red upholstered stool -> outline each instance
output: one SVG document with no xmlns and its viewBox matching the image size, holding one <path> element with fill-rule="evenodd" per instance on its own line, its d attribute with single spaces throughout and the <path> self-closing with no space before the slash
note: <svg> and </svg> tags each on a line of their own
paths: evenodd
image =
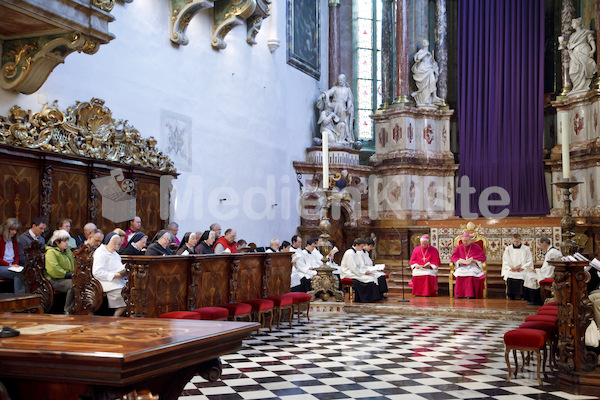
<svg viewBox="0 0 600 400">
<path fill-rule="evenodd" d="M 555 355 L 558 351 L 557 344 L 557 337 L 558 327 L 552 323 L 535 321 L 531 321 L 529 322 L 525 322 L 520 325 L 518 329 L 537 329 L 545 331 L 548 336 L 547 340 L 548 346 L 550 353 L 550 360 L 549 364 L 552 372 L 555 365 Z"/>
<path fill-rule="evenodd" d="M 166 313 L 160 315 L 159 318 L 176 319 L 188 319 L 199 320 L 201 319 L 199 314 L 195 312 L 191 311 L 175 311 Z"/>
<path fill-rule="evenodd" d="M 551 306 L 550 308 L 546 308 L 544 309 L 540 308 L 537 313 L 536 315 L 543 315 L 558 316 L 558 308 L 556 307 L 552 308 Z"/>
<path fill-rule="evenodd" d="M 228 309 L 229 313 L 229 319 L 231 319 L 236 322 L 238 318 L 243 317 L 248 317 L 249 321 L 251 319 L 252 307 L 251 305 L 243 303 L 230 303 L 219 306 Z"/>
<path fill-rule="evenodd" d="M 288 310 L 289 314 L 288 321 L 291 329 L 292 325 L 293 303 L 293 299 L 289 296 L 282 295 L 280 296 L 270 296 L 265 298 L 274 302 L 274 310 L 276 310 L 278 318 L 277 319 L 277 329 L 280 330 L 280 324 L 283 314 L 283 310 Z"/>
<path fill-rule="evenodd" d="M 544 304 L 538 309 L 541 310 L 549 310 L 547 309 L 554 310 L 558 310 L 558 305 L 552 304 Z"/>
<path fill-rule="evenodd" d="M 555 325 L 558 325 L 558 318 L 557 316 L 549 315 L 534 315 L 526 317 L 525 322 L 535 321 L 542 322 L 547 322 L 551 323 Z"/>
<path fill-rule="evenodd" d="M 511 372 L 510 360 L 509 355 L 512 349 L 515 363 L 515 378 L 517 377 L 518 369 L 518 361 L 516 351 L 528 351 L 536 352 L 537 374 L 538 383 L 541 387 L 542 383 L 540 376 L 540 366 L 541 364 L 544 376 L 547 380 L 547 376 L 545 370 L 545 364 L 547 355 L 545 345 L 548 335 L 544 330 L 533 329 L 519 328 L 521 329 L 512 330 L 504 334 L 504 342 L 506 347 L 505 354 L 505 359 L 507 364 L 508 372 L 507 382 L 510 382 Z M 544 354 L 542 362 L 540 364 L 540 349 L 542 349 Z"/>
<path fill-rule="evenodd" d="M 273 315 L 274 301 L 267 299 L 254 299 L 242 302 L 251 305 L 252 309 L 252 312 L 255 316 L 255 320 L 261 323 L 261 326 L 266 326 L 266 319 L 265 314 L 268 313 L 270 314 L 268 328 L 272 333 L 272 325 Z"/>
<path fill-rule="evenodd" d="M 229 315 L 229 309 L 222 307 L 203 307 L 191 311 L 200 314 L 200 320 L 227 320 Z"/>
<path fill-rule="evenodd" d="M 285 296 L 290 296 L 293 300 L 293 306 L 297 312 L 298 316 L 298 323 L 300 323 L 300 315 L 302 311 L 302 306 L 306 304 L 306 317 L 309 322 L 310 320 L 309 316 L 310 302 L 313 297 L 309 294 L 301 292 L 291 292 L 284 295 Z"/>
<path fill-rule="evenodd" d="M 347 291 L 348 295 L 349 303 L 353 303 L 354 297 L 353 284 L 353 280 L 349 278 L 342 278 L 341 280 L 342 290 L 345 294 Z"/>
</svg>

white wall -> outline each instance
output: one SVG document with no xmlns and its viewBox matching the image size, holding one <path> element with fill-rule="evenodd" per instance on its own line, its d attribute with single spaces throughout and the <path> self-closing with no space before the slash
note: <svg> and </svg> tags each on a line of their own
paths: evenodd
<svg viewBox="0 0 600 400">
<path fill-rule="evenodd" d="M 219 222 L 223 228 L 235 227 L 239 237 L 265 246 L 273 236 L 289 241 L 300 221 L 295 205 L 299 189 L 292 165 L 293 160 L 305 161 L 305 148 L 310 145 L 315 123 L 314 103 L 318 95 L 318 89 L 327 87 L 327 0 L 321 0 L 321 82 L 286 64 L 286 19 L 285 0 L 276 0 L 277 28 L 281 46 L 273 55 L 268 49 L 269 23 L 266 19 L 253 47 L 246 44 L 246 25 L 238 26 L 226 36 L 227 48 L 218 52 L 211 47 L 212 10 L 206 10 L 193 18 L 187 30 L 189 45 L 177 47 L 169 42 L 168 2 L 161 0 L 137 0 L 121 5 L 118 1 L 111 13 L 117 18 L 108 26 L 116 38 L 93 55 L 75 53 L 68 56 L 64 64 L 57 67 L 37 93 L 21 96 L 0 89 L 0 115 L 6 116 L 11 106 L 17 104 L 24 108 L 39 112 L 38 94 L 44 94 L 49 101 L 58 100 L 61 111 L 79 101 L 89 101 L 93 96 L 105 100 L 115 119 L 126 119 L 146 137 L 153 136 L 159 140 L 158 147 L 165 148 L 161 135 L 161 112 L 170 111 L 189 117 L 192 125 L 193 171 L 183 171 L 174 184 L 175 221 L 180 224 L 180 237 L 186 231 L 207 229 L 210 223 Z M 266 188 L 270 181 L 274 200 L 251 194 Z M 221 186 L 229 187 L 229 195 L 216 189 Z M 233 207 L 237 195 L 240 203 Z M 218 198 L 229 198 L 220 204 Z M 254 199 L 244 204 L 243 198 Z"/>
</svg>

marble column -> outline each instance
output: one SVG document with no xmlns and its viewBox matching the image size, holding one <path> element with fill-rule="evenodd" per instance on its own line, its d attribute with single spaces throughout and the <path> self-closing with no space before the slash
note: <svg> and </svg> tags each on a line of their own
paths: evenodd
<svg viewBox="0 0 600 400">
<path fill-rule="evenodd" d="M 403 105 L 408 105 L 410 102 L 409 94 L 410 92 L 409 59 L 408 18 L 407 19 L 408 4 L 408 0 L 397 0 L 396 5 L 396 71 L 395 69 L 396 77 L 395 97 L 394 104 Z"/>
<path fill-rule="evenodd" d="M 448 58 L 447 35 L 447 13 L 446 0 L 436 0 L 435 38 L 435 52 L 434 57 L 439 66 L 439 75 L 437 85 L 437 94 L 442 100 L 442 107 L 448 107 L 446 102 L 448 91 Z"/>
<path fill-rule="evenodd" d="M 561 52 L 562 72 L 562 81 L 563 89 L 560 95 L 565 96 L 571 91 L 572 85 L 569 74 L 569 63 L 570 59 L 568 51 L 566 47 L 571 33 L 573 29 L 571 25 L 575 10 L 573 3 L 573 0 L 562 0 L 561 19 L 561 35 L 563 39 L 564 47 Z"/>
<path fill-rule="evenodd" d="M 384 0 L 382 3 L 382 25 L 381 40 L 382 84 L 382 103 L 381 108 L 384 109 L 389 108 L 393 100 L 393 63 L 392 40 L 394 20 L 393 17 L 393 10 L 394 0 Z"/>
<path fill-rule="evenodd" d="M 338 77 L 341 72 L 340 34 L 340 0 L 329 0 L 329 87 L 333 87 L 337 81 Z"/>
</svg>

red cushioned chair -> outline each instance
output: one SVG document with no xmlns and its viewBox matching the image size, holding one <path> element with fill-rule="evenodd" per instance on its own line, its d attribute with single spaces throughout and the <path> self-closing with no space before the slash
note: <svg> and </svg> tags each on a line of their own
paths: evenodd
<svg viewBox="0 0 600 400">
<path fill-rule="evenodd" d="M 199 314 L 195 312 L 191 311 L 175 311 L 166 313 L 160 315 L 159 318 L 176 319 L 186 319 L 199 320 L 201 319 Z"/>
<path fill-rule="evenodd" d="M 548 336 L 547 340 L 548 348 L 550 352 L 550 360 L 549 364 L 552 372 L 553 372 L 555 364 L 555 355 L 558 349 L 557 346 L 557 337 L 558 327 L 550 323 L 537 321 L 532 321 L 528 322 L 525 322 L 520 325 L 518 329 L 537 329 L 545 331 Z"/>
<path fill-rule="evenodd" d="M 310 306 L 310 302 L 313 297 L 309 294 L 301 292 L 291 292 L 284 295 L 285 296 L 290 296 L 293 300 L 293 306 L 298 314 L 298 323 L 300 323 L 300 318 L 302 310 L 302 306 L 306 304 L 306 317 L 308 321 L 310 321 L 309 314 Z"/>
<path fill-rule="evenodd" d="M 241 317 L 247 317 L 251 321 L 252 306 L 248 304 L 244 303 L 230 303 L 219 306 L 228 309 L 229 313 L 229 319 L 236 321 Z"/>
<path fill-rule="evenodd" d="M 518 361 L 516 353 L 517 349 L 522 352 L 527 351 L 535 352 L 536 354 L 538 384 L 541 386 L 542 382 L 540 376 L 540 365 L 541 365 L 544 376 L 547 380 L 547 376 L 545 370 L 545 364 L 547 355 L 545 343 L 547 342 L 547 334 L 544 330 L 520 328 L 518 329 L 512 330 L 504 334 L 504 342 L 506 347 L 505 354 L 505 358 L 508 370 L 507 382 L 510 382 L 511 374 L 510 358 L 509 355 L 512 349 L 515 363 L 515 373 L 514 377 L 517 378 L 518 368 Z M 540 349 L 544 353 L 542 362 L 540 364 Z"/>
<path fill-rule="evenodd" d="M 272 332 L 272 327 L 274 302 L 272 300 L 264 299 L 254 299 L 242 302 L 251 305 L 252 309 L 252 312 L 255 317 L 255 321 L 259 322 L 261 325 L 266 327 L 266 318 L 265 314 L 269 312 L 269 324 L 268 322 L 269 331 Z"/>
<path fill-rule="evenodd" d="M 196 309 L 192 311 L 200 314 L 200 320 L 227 320 L 229 315 L 229 309 L 222 307 L 204 307 Z"/>
<path fill-rule="evenodd" d="M 558 316 L 558 308 L 556 307 L 552 308 L 552 307 L 549 308 L 541 309 L 541 307 L 538 311 L 536 315 L 545 315 Z"/>
<path fill-rule="evenodd" d="M 353 284 L 353 280 L 349 278 L 342 278 L 341 280 L 342 290 L 344 293 L 348 293 L 348 297 L 349 303 L 353 303 L 354 297 Z"/>
<path fill-rule="evenodd" d="M 558 305 L 549 303 L 543 305 L 539 308 L 540 310 L 543 309 L 558 309 Z"/>
<path fill-rule="evenodd" d="M 292 325 L 293 303 L 293 299 L 288 296 L 283 295 L 279 296 L 270 296 L 265 298 L 274 302 L 274 309 L 277 313 L 277 330 L 281 329 L 280 328 L 280 324 L 283 314 L 283 310 L 288 310 L 289 315 L 288 320 L 291 329 Z"/>
<path fill-rule="evenodd" d="M 551 323 L 555 325 L 558 325 L 558 318 L 557 316 L 549 315 L 534 315 L 526 317 L 525 322 L 536 321 L 543 322 L 547 322 Z"/>
</svg>

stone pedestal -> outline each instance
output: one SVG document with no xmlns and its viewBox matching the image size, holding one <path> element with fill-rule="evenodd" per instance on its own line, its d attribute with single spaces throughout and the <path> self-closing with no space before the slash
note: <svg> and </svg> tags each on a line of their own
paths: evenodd
<svg viewBox="0 0 600 400">
<path fill-rule="evenodd" d="M 454 175 L 458 167 L 450 150 L 450 120 L 453 110 L 433 110 L 404 106 L 400 106 L 372 115 L 375 125 L 375 135 L 376 151 L 370 160 L 375 179 L 370 179 L 369 206 L 369 216 L 372 220 L 445 219 L 454 216 Z"/>
<path fill-rule="evenodd" d="M 584 95 L 552 102 L 553 106 L 557 108 L 557 132 L 561 131 L 562 121 L 566 121 L 569 132 L 571 175 L 571 180 L 584 182 L 572 190 L 572 212 L 574 217 L 600 217 L 600 192 L 598 185 L 600 178 L 600 90 L 593 90 Z M 547 180 L 554 182 L 562 180 L 562 136 L 557 134 L 558 144 L 551 150 L 551 159 L 545 162 L 547 170 Z M 551 189 L 552 205 L 551 215 L 556 216 L 563 215 L 562 192 L 552 185 Z"/>
</svg>

